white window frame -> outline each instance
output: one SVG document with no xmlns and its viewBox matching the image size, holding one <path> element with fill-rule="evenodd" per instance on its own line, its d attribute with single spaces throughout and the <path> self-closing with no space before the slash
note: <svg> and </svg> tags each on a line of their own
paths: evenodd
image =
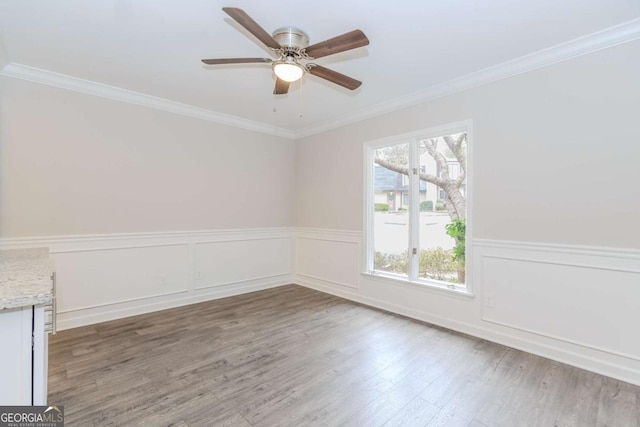
<svg viewBox="0 0 640 427">
<path fill-rule="evenodd" d="M 425 289 L 444 291 L 449 294 L 455 294 L 473 297 L 472 285 L 473 281 L 472 272 L 472 228 L 473 216 L 472 212 L 473 202 L 473 136 L 472 119 L 457 122 L 367 142 L 364 145 L 364 209 L 365 239 L 364 270 L 362 274 L 372 277 L 419 286 Z M 439 137 L 463 132 L 467 133 L 466 203 L 467 207 L 465 247 L 465 285 L 453 284 L 441 281 L 422 278 L 418 277 L 419 263 L 415 261 L 417 255 L 413 255 L 410 248 L 419 248 L 419 203 L 415 202 L 419 199 L 420 180 L 418 175 L 413 174 L 409 175 L 409 189 L 410 199 L 415 201 L 410 204 L 409 215 L 409 245 L 408 249 L 411 259 L 408 277 L 392 273 L 374 270 L 374 202 L 374 153 L 376 149 L 396 144 L 409 143 L 422 139 Z M 410 170 L 420 167 L 418 154 L 418 143 L 408 145 L 414 152 L 410 157 Z"/>
</svg>

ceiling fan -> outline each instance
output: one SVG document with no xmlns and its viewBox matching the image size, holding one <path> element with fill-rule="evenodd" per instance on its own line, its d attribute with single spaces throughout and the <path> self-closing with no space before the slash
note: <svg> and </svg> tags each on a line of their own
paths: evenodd
<svg viewBox="0 0 640 427">
<path fill-rule="evenodd" d="M 279 57 L 275 60 L 267 58 L 237 58 L 203 59 L 203 63 L 210 65 L 261 63 L 271 64 L 276 77 L 274 94 L 279 95 L 288 93 L 290 83 L 299 80 L 304 74 L 308 73 L 344 87 L 351 90 L 357 89 L 363 82 L 314 63 L 304 64 L 300 61 L 307 61 L 368 45 L 369 41 L 361 30 L 355 30 L 344 34 L 309 46 L 309 37 L 302 31 L 293 27 L 278 28 L 271 36 L 245 12 L 238 8 L 224 7 L 223 11 L 273 51 Z"/>
</svg>

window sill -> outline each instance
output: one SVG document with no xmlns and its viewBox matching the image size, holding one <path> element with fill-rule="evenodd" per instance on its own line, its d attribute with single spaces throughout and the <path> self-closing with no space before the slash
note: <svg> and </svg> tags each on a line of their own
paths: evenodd
<svg viewBox="0 0 640 427">
<path fill-rule="evenodd" d="M 420 289 L 426 291 L 439 293 L 447 296 L 465 299 L 473 299 L 475 296 L 472 291 L 460 286 L 454 287 L 450 287 L 444 284 L 440 284 L 435 282 L 431 282 L 415 281 L 379 272 L 362 272 L 361 274 L 366 277 L 376 280 L 398 284 L 410 287 L 414 289 Z"/>
</svg>

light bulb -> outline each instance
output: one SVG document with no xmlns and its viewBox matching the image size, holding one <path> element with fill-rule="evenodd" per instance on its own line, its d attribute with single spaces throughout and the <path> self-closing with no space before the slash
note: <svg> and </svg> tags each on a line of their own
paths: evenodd
<svg viewBox="0 0 640 427">
<path fill-rule="evenodd" d="M 273 68 L 273 70 L 277 77 L 282 80 L 288 82 L 293 82 L 299 80 L 303 76 L 304 72 L 303 68 L 299 65 L 295 63 L 287 62 L 275 62 Z"/>
</svg>

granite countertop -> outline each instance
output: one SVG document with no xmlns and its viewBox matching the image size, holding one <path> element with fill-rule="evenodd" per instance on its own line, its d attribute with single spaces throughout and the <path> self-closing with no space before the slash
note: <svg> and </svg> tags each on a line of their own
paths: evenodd
<svg viewBox="0 0 640 427">
<path fill-rule="evenodd" d="M 35 305 L 48 304 L 52 298 L 52 284 L 51 275 L 53 271 L 48 248 L 35 248 L 33 249 L 14 249 L 0 250 L 0 310 Z"/>
</svg>

